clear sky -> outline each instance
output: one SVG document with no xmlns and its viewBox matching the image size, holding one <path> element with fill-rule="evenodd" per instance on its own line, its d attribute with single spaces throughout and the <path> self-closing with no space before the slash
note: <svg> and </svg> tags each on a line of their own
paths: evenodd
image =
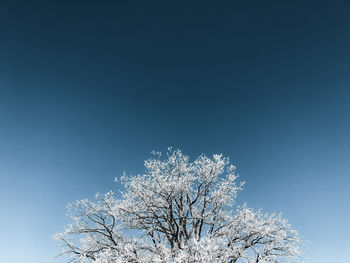
<svg viewBox="0 0 350 263">
<path fill-rule="evenodd" d="M 168 146 L 181 149 L 193 158 L 200 154 L 224 153 L 237 167 L 246 189 L 240 193 L 239 201 L 246 201 L 250 207 L 261 208 L 268 212 L 281 212 L 308 242 L 304 253 L 309 263 L 348 263 L 350 259 L 350 102 L 350 4 L 349 0 L 255 1 L 61 1 L 0 1 L 0 188 L 1 262 L 22 263 L 64 262 L 52 259 L 59 251 L 58 244 L 50 237 L 68 223 L 65 206 L 69 202 L 113 189 L 118 192 L 118 185 L 112 181 L 123 173 L 143 172 L 143 162 L 152 150 L 165 151 Z"/>
</svg>

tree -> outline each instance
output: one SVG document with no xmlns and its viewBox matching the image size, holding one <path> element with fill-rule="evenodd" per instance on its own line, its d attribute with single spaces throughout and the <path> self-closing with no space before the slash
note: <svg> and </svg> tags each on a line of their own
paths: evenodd
<svg viewBox="0 0 350 263">
<path fill-rule="evenodd" d="M 82 200 L 68 206 L 73 221 L 63 232 L 53 236 L 63 244 L 63 254 L 70 254 L 70 262 L 118 263 L 140 263 L 161 262 L 192 263 L 197 262 L 204 263 L 233 262 L 240 263 L 273 263 L 296 259 L 302 242 L 297 233 L 280 215 L 269 215 L 249 208 L 245 205 L 236 207 L 235 202 L 238 191 L 242 189 L 243 183 L 238 183 L 234 165 L 229 164 L 229 159 L 217 154 L 210 158 L 202 155 L 192 162 L 179 150 L 169 150 L 163 159 L 160 153 L 154 153 L 154 157 L 145 161 L 145 174 L 127 177 L 124 173 L 121 180 L 125 189 L 118 200 L 112 192 L 96 195 L 96 201 Z"/>
</svg>

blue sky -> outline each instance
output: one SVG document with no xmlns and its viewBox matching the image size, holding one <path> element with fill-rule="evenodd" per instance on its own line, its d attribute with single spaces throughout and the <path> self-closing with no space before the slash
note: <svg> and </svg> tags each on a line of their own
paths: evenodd
<svg viewBox="0 0 350 263">
<path fill-rule="evenodd" d="M 224 153 L 237 167 L 241 179 L 246 181 L 245 190 L 240 193 L 239 201 L 268 212 L 282 212 L 308 242 L 305 252 L 308 263 L 333 263 L 349 263 L 350 171 L 350 2 L 345 0 L 321 1 L 299 1 L 146 1 L 83 2 L 47 1 L 28 3 L 4 0 L 0 4 L 0 212 L 2 261 L 18 263 L 64 262 L 63 259 L 51 260 L 59 251 L 57 243 L 51 239 L 52 234 L 60 231 L 69 220 L 65 217 L 67 203 L 77 199 L 90 198 L 97 192 L 118 191 L 118 185 L 112 181 L 124 171 L 131 173 L 143 172 L 143 162 L 152 150 L 165 151 L 168 146 L 181 149 L 193 158 L 200 154 Z"/>
</svg>

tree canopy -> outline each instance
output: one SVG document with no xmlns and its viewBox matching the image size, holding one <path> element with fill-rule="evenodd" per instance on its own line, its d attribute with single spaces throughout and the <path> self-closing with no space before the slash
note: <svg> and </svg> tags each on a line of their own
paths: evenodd
<svg viewBox="0 0 350 263">
<path fill-rule="evenodd" d="M 153 152 L 154 156 L 145 161 L 145 173 L 132 176 L 122 175 L 121 182 L 124 188 L 121 192 L 121 198 L 117 198 L 112 191 L 105 194 L 96 194 L 96 201 L 81 200 L 67 206 L 73 223 L 66 226 L 64 231 L 54 236 L 63 246 L 62 254 L 69 254 L 71 262 L 120 263 L 164 263 L 168 262 L 185 263 L 273 263 L 297 260 L 302 242 L 298 234 L 280 214 L 266 214 L 258 210 L 248 208 L 246 204 L 239 206 L 235 203 L 237 194 L 242 188 L 244 182 L 237 182 L 236 168 L 230 163 L 228 158 L 215 154 L 212 158 L 202 155 L 192 162 L 179 150 L 169 149 L 165 156 L 158 152 Z"/>
</svg>

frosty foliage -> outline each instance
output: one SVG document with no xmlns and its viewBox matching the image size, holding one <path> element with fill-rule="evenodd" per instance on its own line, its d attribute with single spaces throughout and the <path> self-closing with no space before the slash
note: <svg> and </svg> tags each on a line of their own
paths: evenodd
<svg viewBox="0 0 350 263">
<path fill-rule="evenodd" d="M 193 162 L 179 150 L 174 151 L 170 149 L 164 159 L 159 152 L 154 153 L 155 157 L 145 161 L 145 174 L 135 176 L 122 176 L 122 183 L 125 188 L 120 199 L 115 198 L 113 192 L 96 195 L 96 201 L 82 200 L 68 206 L 72 221 L 63 232 L 53 236 L 63 244 L 62 254 L 69 254 L 70 262 L 121 263 L 164 263 L 168 262 L 181 263 L 227 263 L 273 263 L 297 260 L 301 241 L 296 231 L 279 215 L 267 215 L 244 206 L 234 207 L 237 192 L 242 189 L 243 183 L 236 182 L 235 167 L 221 155 L 215 155 L 211 158 L 201 155 Z"/>
</svg>

